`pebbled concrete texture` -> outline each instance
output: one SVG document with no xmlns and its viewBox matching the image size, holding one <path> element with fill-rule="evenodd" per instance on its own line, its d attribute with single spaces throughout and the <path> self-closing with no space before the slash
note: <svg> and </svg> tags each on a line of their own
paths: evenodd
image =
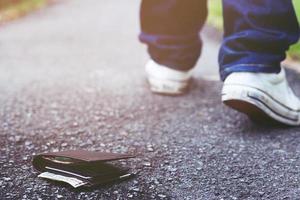
<svg viewBox="0 0 300 200">
<path fill-rule="evenodd" d="M 216 60 L 218 44 L 204 35 L 205 44 L 203 56 L 199 62 L 196 71 L 196 77 L 189 93 L 185 96 L 171 97 L 154 95 L 149 92 L 143 76 L 143 65 L 148 59 L 145 49 L 137 40 L 138 28 L 138 13 L 139 1 L 79 0 L 63 2 L 2 27 L 0 33 L 0 199 L 206 199 L 300 199 L 300 128 L 274 127 L 264 127 L 253 123 L 245 116 L 222 105 L 220 99 L 221 82 L 214 81 L 217 77 L 217 65 Z M 37 177 L 38 173 L 31 166 L 32 155 L 42 152 L 63 150 L 80 149 L 138 154 L 137 158 L 121 162 L 121 165 L 128 166 L 137 174 L 135 178 L 121 183 L 87 190 L 76 190 L 68 186 L 46 181 Z M 296 93 L 300 95 L 300 75 L 289 71 L 288 77 Z"/>
</svg>

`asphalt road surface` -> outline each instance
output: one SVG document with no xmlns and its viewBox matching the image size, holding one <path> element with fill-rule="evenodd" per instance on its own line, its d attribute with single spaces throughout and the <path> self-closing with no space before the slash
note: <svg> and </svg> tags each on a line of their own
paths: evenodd
<svg viewBox="0 0 300 200">
<path fill-rule="evenodd" d="M 203 56 L 197 66 L 196 77 L 188 95 L 179 97 L 172 97 L 153 95 L 148 89 L 144 79 L 143 66 L 148 58 L 145 47 L 138 42 L 137 37 L 139 28 L 138 15 L 139 1 L 105 0 L 71 0 L 61 2 L 24 18 L 1 27 L 0 34 L 0 199 L 192 199 L 273 199 L 300 199 L 300 128 L 275 127 L 261 126 L 253 123 L 245 116 L 227 108 L 221 104 L 220 97 L 221 84 L 218 80 L 216 58 L 219 45 L 210 38 L 211 34 L 204 34 L 205 45 Z M 66 185 L 58 184 L 37 178 L 38 173 L 31 166 L 32 155 L 42 152 L 63 150 L 80 149 L 138 154 L 137 158 L 120 163 L 131 168 L 136 175 L 133 179 L 109 186 L 100 187 L 90 190 L 76 190 Z M 290 72 L 289 79 L 296 93 L 300 95 L 300 75 Z"/>
</svg>

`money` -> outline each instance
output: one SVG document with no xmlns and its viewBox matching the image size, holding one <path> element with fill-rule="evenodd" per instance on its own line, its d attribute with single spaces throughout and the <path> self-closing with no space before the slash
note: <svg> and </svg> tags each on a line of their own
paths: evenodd
<svg viewBox="0 0 300 200">
<path fill-rule="evenodd" d="M 83 181 L 73 177 L 69 177 L 61 175 L 56 174 L 49 172 L 44 172 L 39 175 L 38 176 L 38 177 L 43 178 L 44 178 L 52 180 L 64 182 L 69 184 L 75 188 L 88 184 L 88 182 Z"/>
</svg>

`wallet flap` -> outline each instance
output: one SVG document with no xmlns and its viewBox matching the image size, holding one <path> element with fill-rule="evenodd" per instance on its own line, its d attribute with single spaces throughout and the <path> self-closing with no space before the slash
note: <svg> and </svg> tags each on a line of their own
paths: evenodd
<svg viewBox="0 0 300 200">
<path fill-rule="evenodd" d="M 63 162 L 67 163 L 70 162 L 69 164 L 84 163 L 98 162 L 103 161 L 101 162 L 110 161 L 132 158 L 135 157 L 134 155 L 124 154 L 109 153 L 103 152 L 95 152 L 84 150 L 68 150 L 70 151 L 52 152 L 48 153 L 44 153 L 37 155 L 33 158 L 33 165 L 36 169 L 40 171 L 44 171 L 44 167 L 48 164 L 51 163 L 55 163 L 55 158 L 59 158 L 63 160 L 60 164 L 64 164 Z M 54 158 L 53 160 L 46 158 Z"/>
<path fill-rule="evenodd" d="M 53 156 L 64 157 L 78 160 L 83 161 L 89 162 L 98 161 L 110 161 L 124 159 L 135 157 L 135 156 L 127 154 L 108 153 L 106 152 L 95 152 L 84 150 L 68 150 L 70 151 L 53 152 L 41 154 L 39 155 L 46 156 Z"/>
</svg>

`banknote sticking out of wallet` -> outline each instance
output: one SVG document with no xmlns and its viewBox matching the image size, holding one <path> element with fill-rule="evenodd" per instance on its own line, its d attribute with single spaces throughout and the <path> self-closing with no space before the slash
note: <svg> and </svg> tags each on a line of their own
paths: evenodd
<svg viewBox="0 0 300 200">
<path fill-rule="evenodd" d="M 32 163 L 35 169 L 42 173 L 38 177 L 44 178 L 56 181 L 64 182 L 69 184 L 75 188 L 82 187 L 91 187 L 96 185 L 105 184 L 111 182 L 124 180 L 129 178 L 133 175 L 129 171 L 129 169 L 122 169 L 111 164 L 109 161 L 114 161 L 123 159 L 127 159 L 135 157 L 134 155 L 124 154 L 120 154 L 101 152 L 96 152 L 81 150 L 69 150 L 71 151 L 66 151 L 49 153 L 45 153 L 34 156 Z"/>
</svg>

